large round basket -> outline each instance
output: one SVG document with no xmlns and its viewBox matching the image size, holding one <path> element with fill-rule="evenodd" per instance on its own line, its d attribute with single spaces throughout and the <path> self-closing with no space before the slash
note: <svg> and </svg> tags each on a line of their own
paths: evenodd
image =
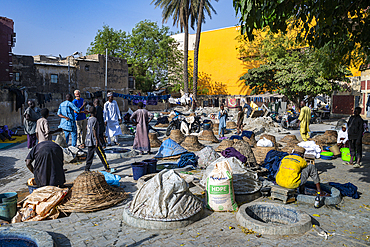
<svg viewBox="0 0 370 247">
<path fill-rule="evenodd" d="M 263 164 L 264 160 L 265 159 L 268 152 L 272 150 L 275 150 L 276 147 L 254 147 L 256 148 L 252 148 L 252 150 L 254 154 L 257 164 Z"/>
</svg>

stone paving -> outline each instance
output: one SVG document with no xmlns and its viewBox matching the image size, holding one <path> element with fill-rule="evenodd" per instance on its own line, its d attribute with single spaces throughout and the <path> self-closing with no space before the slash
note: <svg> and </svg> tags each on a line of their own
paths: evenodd
<svg viewBox="0 0 370 247">
<path fill-rule="evenodd" d="M 370 193 L 369 189 L 370 179 L 370 154 L 365 152 L 364 166 L 357 169 L 344 165 L 340 158 L 332 161 L 317 160 L 316 164 L 320 173 L 321 181 L 325 183 L 330 181 L 342 183 L 351 182 L 357 186 L 361 195 L 360 199 L 344 198 L 338 206 L 326 206 L 316 209 L 311 205 L 300 203 L 290 204 L 312 216 L 313 224 L 318 225 L 333 235 L 326 240 L 313 229 L 300 236 L 289 236 L 275 237 L 263 235 L 259 237 L 254 234 L 245 235 L 235 219 L 235 213 L 219 213 L 206 210 L 201 220 L 185 228 L 170 230 L 151 230 L 137 229 L 126 225 L 122 220 L 122 211 L 126 204 L 131 201 L 132 197 L 137 189 L 136 182 L 132 178 L 131 163 L 152 157 L 147 155 L 130 158 L 109 160 L 111 166 L 117 168 L 117 174 L 122 177 L 121 183 L 126 186 L 125 190 L 131 193 L 130 197 L 122 203 L 111 208 L 93 213 L 73 213 L 68 217 L 39 222 L 27 222 L 12 224 L 11 227 L 18 228 L 30 228 L 47 231 L 53 238 L 57 246 L 187 246 L 296 246 L 300 245 L 313 246 L 370 246 Z M 0 150 L 0 193 L 8 191 L 23 191 L 27 189 L 26 182 L 32 175 L 25 166 L 24 160 L 28 152 L 26 142 L 7 150 Z M 71 183 L 84 170 L 84 163 L 77 164 L 67 164 L 67 183 Z M 312 125 L 311 130 L 324 130 L 333 127 L 329 125 Z M 94 159 L 92 170 L 102 170 L 102 165 L 98 159 Z M 256 201 L 268 201 L 276 203 L 282 203 L 278 201 L 272 201 L 268 198 L 260 198 Z M 130 147 L 133 142 L 127 142 L 122 145 Z M 293 133 L 298 135 L 298 131 L 291 131 Z"/>
</svg>

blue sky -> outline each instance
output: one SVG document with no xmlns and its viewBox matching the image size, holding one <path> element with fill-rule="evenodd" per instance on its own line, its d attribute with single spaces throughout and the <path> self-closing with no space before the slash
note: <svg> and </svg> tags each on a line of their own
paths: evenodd
<svg viewBox="0 0 370 247">
<path fill-rule="evenodd" d="M 27 55 L 36 55 L 41 54 L 45 55 L 66 56 L 78 51 L 85 54 L 97 31 L 105 24 L 117 30 L 120 29 L 127 32 L 131 32 L 132 28 L 140 21 L 146 19 L 153 21 L 157 21 L 160 26 L 162 23 L 162 10 L 150 4 L 152 0 L 72 0 L 63 0 L 59 1 L 53 0 L 1 0 L 0 16 L 2 16 L 13 19 L 17 40 L 13 53 Z M 219 2 L 211 1 L 218 15 L 213 15 L 212 19 L 207 18 L 202 30 L 203 31 L 238 25 L 238 20 L 235 16 L 235 12 L 232 5 L 232 0 L 219 0 Z M 172 23 L 170 20 L 166 25 L 171 27 L 171 31 L 176 32 L 180 30 L 176 27 L 172 27 Z M 190 30 L 191 34 L 196 31 Z"/>
</svg>

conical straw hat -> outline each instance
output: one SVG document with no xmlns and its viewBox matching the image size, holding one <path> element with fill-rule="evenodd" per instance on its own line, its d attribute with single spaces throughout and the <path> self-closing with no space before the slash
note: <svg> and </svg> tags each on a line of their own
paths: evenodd
<svg viewBox="0 0 370 247">
<path fill-rule="evenodd" d="M 224 150 L 229 147 L 232 147 L 234 145 L 234 141 L 233 140 L 229 140 L 225 139 L 226 140 L 223 140 L 220 144 L 215 150 L 215 151 L 220 152 Z"/>
<path fill-rule="evenodd" d="M 171 139 L 180 144 L 180 143 L 184 141 L 185 138 L 181 131 L 178 129 L 173 129 L 168 137 L 162 140 L 166 140 L 170 138 Z"/>
<path fill-rule="evenodd" d="M 157 137 L 157 134 L 155 133 L 149 133 L 150 146 L 153 147 L 160 147 L 162 143 Z"/>
<path fill-rule="evenodd" d="M 286 135 L 282 140 L 281 138 L 280 142 L 284 142 L 288 143 L 294 141 L 298 142 L 298 140 L 296 136 L 294 135 Z"/>
<path fill-rule="evenodd" d="M 211 130 L 203 130 L 202 134 L 197 138 L 200 140 L 207 141 L 215 143 L 219 143 L 219 141 L 214 134 L 215 133 Z"/>
<path fill-rule="evenodd" d="M 115 188 L 108 185 L 103 174 L 99 172 L 89 171 L 85 171 L 78 176 L 75 180 L 73 185 L 69 199 L 64 203 L 58 207 L 61 211 L 66 212 L 92 212 L 108 208 L 122 201 L 127 198 L 128 194 L 124 192 L 123 188 Z"/>
<path fill-rule="evenodd" d="M 196 151 L 199 151 L 205 147 L 205 146 L 200 143 L 199 144 L 198 137 L 193 135 L 188 135 L 190 136 L 186 136 L 184 141 L 180 145 L 189 151 L 192 152 Z"/>
<path fill-rule="evenodd" d="M 229 129 L 236 129 L 237 127 L 236 123 L 231 121 L 230 121 L 226 123 L 226 128 Z"/>
</svg>

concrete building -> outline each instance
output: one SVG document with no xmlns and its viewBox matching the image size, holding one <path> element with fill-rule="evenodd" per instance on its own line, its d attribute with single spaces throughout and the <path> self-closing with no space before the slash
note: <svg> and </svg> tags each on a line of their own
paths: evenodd
<svg viewBox="0 0 370 247">
<path fill-rule="evenodd" d="M 12 49 L 15 45 L 15 37 L 16 35 L 13 28 L 14 24 L 13 20 L 9 19 L 5 17 L 0 17 L 0 82 L 2 86 L 3 84 L 11 81 L 13 77 L 12 66 Z"/>
<path fill-rule="evenodd" d="M 66 93 L 73 93 L 74 89 L 78 89 L 82 92 L 82 97 L 88 101 L 92 101 L 92 94 L 99 95 L 98 98 L 102 99 L 105 88 L 105 55 L 94 54 L 75 58 L 72 56 L 65 58 L 41 55 L 35 56 L 13 55 L 13 70 L 14 76 L 11 86 L 22 90 L 25 100 L 30 99 L 34 99 L 38 107 L 46 107 L 52 111 L 56 111 L 60 103 L 64 101 Z M 128 64 L 126 60 L 120 58 L 108 57 L 107 82 L 107 90 L 125 94 L 132 92 L 135 88 L 135 84 L 132 77 L 129 84 Z M 5 89 L 0 100 L 9 101 L 9 105 L 0 110 L 0 114 L 6 117 L 0 119 L 0 125 L 8 124 L 11 127 L 21 125 L 23 121 L 20 113 L 15 113 L 14 103 L 16 99 Z M 127 110 L 127 102 L 120 97 L 117 101 L 121 110 Z M 26 105 L 21 108 L 22 113 Z"/>
</svg>

